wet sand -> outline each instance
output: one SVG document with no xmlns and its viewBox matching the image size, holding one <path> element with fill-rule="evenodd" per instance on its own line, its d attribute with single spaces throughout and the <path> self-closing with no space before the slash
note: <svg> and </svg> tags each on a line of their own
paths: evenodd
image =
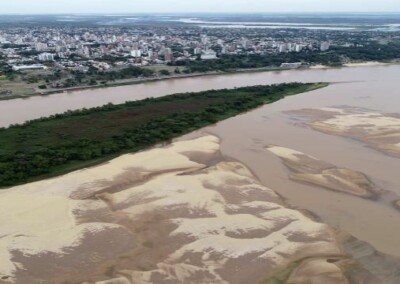
<svg viewBox="0 0 400 284">
<path fill-rule="evenodd" d="M 373 149 L 381 151 L 388 155 L 400 158 L 400 114 L 392 113 L 383 113 L 372 110 L 350 107 L 343 107 L 339 108 L 303 109 L 286 112 L 290 115 L 297 117 L 309 119 L 308 125 L 315 130 L 320 131 L 324 133 L 348 137 L 356 139 L 364 143 Z"/>
<path fill-rule="evenodd" d="M 389 64 L 390 63 L 386 63 L 375 61 L 372 61 L 368 62 L 350 63 L 344 64 L 344 66 L 349 67 L 362 67 L 379 66 L 384 66 Z"/>
<path fill-rule="evenodd" d="M 250 113 L 244 114 L 205 129 L 200 133 L 209 133 L 219 136 L 222 141 L 222 151 L 224 155 L 235 158 L 248 166 L 266 186 L 273 188 L 292 205 L 298 208 L 311 211 L 324 221 L 332 226 L 348 232 L 358 238 L 369 243 L 380 251 L 390 254 L 400 256 L 400 247 L 397 242 L 400 237 L 400 227 L 394 225 L 400 223 L 400 215 L 393 205 L 393 201 L 400 196 L 400 178 L 398 172 L 400 165 L 400 159 L 373 149 L 351 138 L 336 136 L 319 132 L 307 126 L 302 118 L 291 116 L 286 112 L 310 108 L 316 109 L 327 108 L 353 107 L 373 110 L 377 112 L 395 114 L 399 112 L 400 99 L 398 95 L 399 81 L 393 74 L 384 71 L 387 67 L 376 67 L 372 82 L 370 76 L 365 77 L 363 82 L 349 81 L 360 76 L 356 71 L 365 69 L 360 67 L 353 69 L 355 75 L 348 78 L 349 82 L 333 84 L 326 88 L 288 98 L 274 104 L 264 106 Z M 289 178 L 288 170 L 274 154 L 264 151 L 267 145 L 277 145 L 299 151 L 341 168 L 345 168 L 360 172 L 368 176 L 377 187 L 388 192 L 380 201 L 368 200 L 342 193 L 324 190 L 311 185 L 297 183 Z"/>
<path fill-rule="evenodd" d="M 300 267 L 288 275 L 298 279 L 318 279 L 326 283 L 346 283 L 345 268 L 326 261 L 330 259 L 352 261 L 337 242 L 336 233 L 328 226 L 310 219 L 298 211 L 288 208 L 280 197 L 272 190 L 260 184 L 251 172 L 239 162 L 224 159 L 220 154 L 219 139 L 213 136 L 206 136 L 195 140 L 181 142 L 135 154 L 122 156 L 99 166 L 74 172 L 60 177 L 11 188 L 0 193 L 0 236 L 0 283 L 234 283 L 255 283 L 272 277 L 278 271 L 292 265 Z M 207 163 L 196 161 L 194 157 L 200 154 Z"/>
<path fill-rule="evenodd" d="M 365 174 L 349 169 L 343 168 L 339 168 L 334 165 L 327 163 L 316 158 L 294 150 L 277 146 L 268 146 L 267 150 L 273 153 L 281 159 L 284 165 L 288 167 L 292 173 L 288 176 L 293 180 L 299 182 L 306 183 L 331 190 L 349 194 L 360 197 L 373 199 L 378 198 L 382 191 L 376 187 Z"/>
</svg>

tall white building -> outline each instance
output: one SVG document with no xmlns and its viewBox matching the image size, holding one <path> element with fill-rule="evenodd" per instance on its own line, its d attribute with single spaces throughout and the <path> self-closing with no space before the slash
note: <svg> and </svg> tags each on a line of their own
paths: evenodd
<svg viewBox="0 0 400 284">
<path fill-rule="evenodd" d="M 137 57 L 141 57 L 141 50 L 136 49 L 131 51 L 131 56 L 137 58 Z"/>
<path fill-rule="evenodd" d="M 329 50 L 330 46 L 330 42 L 322 42 L 320 48 L 321 51 L 324 51 Z"/>
<path fill-rule="evenodd" d="M 38 59 L 41 61 L 54 61 L 54 55 L 49 53 L 42 53 L 38 55 Z"/>
<path fill-rule="evenodd" d="M 39 43 L 41 42 L 35 44 L 35 49 L 38 51 L 44 51 L 48 49 L 48 45 L 45 43 Z"/>
<path fill-rule="evenodd" d="M 288 51 L 287 44 L 280 44 L 279 47 L 279 51 L 280 53 L 285 52 L 287 52 Z"/>
<path fill-rule="evenodd" d="M 203 44 L 205 45 L 209 43 L 209 38 L 205 35 L 204 34 L 201 38 L 202 45 Z"/>
<path fill-rule="evenodd" d="M 296 52 L 300 52 L 303 48 L 303 45 L 299 44 L 296 44 L 295 49 Z"/>
</svg>

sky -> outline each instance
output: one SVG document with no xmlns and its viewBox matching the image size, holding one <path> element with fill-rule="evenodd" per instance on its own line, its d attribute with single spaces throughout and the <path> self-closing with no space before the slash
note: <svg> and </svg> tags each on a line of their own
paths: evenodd
<svg viewBox="0 0 400 284">
<path fill-rule="evenodd" d="M 231 13 L 272 12 L 400 12 L 400 0 L 294 0 L 0 0 L 0 14 L 43 14 L 93 13 L 179 13 L 202 12 L 227 12 Z"/>
</svg>

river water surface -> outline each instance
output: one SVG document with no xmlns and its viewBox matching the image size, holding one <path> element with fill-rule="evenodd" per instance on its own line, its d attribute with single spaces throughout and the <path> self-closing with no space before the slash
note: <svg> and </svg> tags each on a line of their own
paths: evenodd
<svg viewBox="0 0 400 284">
<path fill-rule="evenodd" d="M 72 109 L 104 105 L 109 102 L 117 103 L 154 96 L 160 96 L 174 93 L 286 82 L 333 82 L 329 87 L 311 92 L 286 98 L 273 104 L 264 106 L 256 110 L 227 120 L 199 131 L 218 135 L 222 140 L 222 153 L 243 162 L 257 175 L 264 184 L 278 192 L 294 207 L 308 210 L 320 217 L 322 221 L 350 233 L 356 237 L 371 244 L 380 251 L 400 257 L 400 211 L 384 202 L 368 200 L 294 182 L 288 179 L 288 170 L 277 157 L 265 150 L 265 146 L 273 144 L 294 149 L 341 167 L 349 168 L 363 172 L 382 188 L 400 195 L 400 159 L 388 156 L 351 139 L 324 134 L 305 127 L 300 127 L 284 112 L 304 108 L 316 108 L 338 106 L 353 106 L 400 114 L 400 65 L 361 67 L 334 69 L 319 69 L 250 73 L 175 79 L 128 86 L 81 91 L 6 101 L 0 101 L 0 127 Z"/>
<path fill-rule="evenodd" d="M 183 92 L 192 92 L 213 89 L 240 87 L 252 85 L 292 82 L 344 82 L 367 81 L 372 84 L 374 81 L 389 82 L 398 86 L 396 81 L 400 70 L 400 66 L 394 66 L 367 67 L 332 69 L 315 69 L 280 71 L 252 73 L 240 73 L 225 75 L 181 78 L 145 83 L 134 85 L 68 92 L 44 96 L 36 96 L 23 99 L 17 99 L 5 101 L 0 101 L 0 127 L 15 123 L 20 123 L 24 121 L 79 108 L 100 106 L 110 102 L 115 104 L 150 97 L 154 97 Z M 382 92 L 392 87 L 388 85 Z M 379 100 L 381 105 L 385 103 Z M 352 90 L 359 91 L 357 88 Z"/>
</svg>

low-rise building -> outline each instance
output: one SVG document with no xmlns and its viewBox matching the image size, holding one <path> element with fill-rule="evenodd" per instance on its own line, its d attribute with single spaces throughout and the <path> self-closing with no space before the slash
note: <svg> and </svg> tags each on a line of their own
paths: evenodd
<svg viewBox="0 0 400 284">
<path fill-rule="evenodd" d="M 217 59 L 217 55 L 216 52 L 215 52 L 211 50 L 206 50 L 208 51 L 204 51 L 201 55 L 201 59 L 204 60 L 208 60 Z"/>
<path fill-rule="evenodd" d="M 16 65 L 12 66 L 12 68 L 14 71 L 18 71 L 33 70 L 44 70 L 48 69 L 47 67 L 43 65 L 36 64 L 34 65 Z"/>
</svg>

